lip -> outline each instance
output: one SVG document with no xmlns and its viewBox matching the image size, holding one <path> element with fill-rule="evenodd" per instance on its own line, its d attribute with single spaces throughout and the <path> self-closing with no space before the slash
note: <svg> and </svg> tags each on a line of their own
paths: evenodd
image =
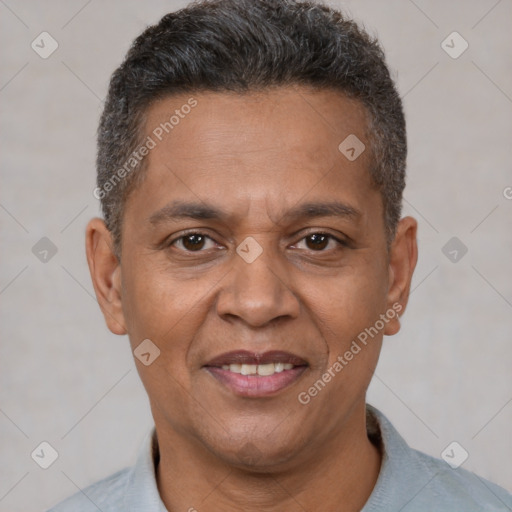
<svg viewBox="0 0 512 512">
<path fill-rule="evenodd" d="M 292 353 L 281 351 L 269 351 L 262 353 L 251 352 L 246 350 L 239 350 L 225 353 L 214 358 L 204 365 L 207 367 L 222 367 L 223 365 L 236 364 L 265 364 L 275 362 L 294 364 L 294 366 L 304 366 L 308 365 L 307 361 Z"/>
<path fill-rule="evenodd" d="M 224 353 L 216 357 L 203 366 L 219 383 L 226 387 L 233 393 L 238 396 L 255 398 L 272 396 L 282 391 L 295 383 L 309 366 L 305 360 L 292 353 L 280 351 L 269 351 L 262 353 L 257 353 L 243 350 Z M 273 362 L 293 364 L 293 368 L 269 376 L 249 375 L 243 375 L 222 368 L 223 366 L 233 364 L 250 364 L 254 365 L 271 363 Z"/>
<path fill-rule="evenodd" d="M 233 392 L 234 394 L 245 397 L 262 397 L 274 395 L 288 387 L 298 380 L 307 368 L 307 366 L 297 366 L 289 370 L 287 370 L 267 376 L 243 375 L 216 367 L 204 367 L 214 378 Z"/>
</svg>

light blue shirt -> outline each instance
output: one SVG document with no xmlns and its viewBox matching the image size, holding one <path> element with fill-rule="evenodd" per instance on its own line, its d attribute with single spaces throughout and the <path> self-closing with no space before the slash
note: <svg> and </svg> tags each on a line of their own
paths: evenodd
<svg viewBox="0 0 512 512">
<path fill-rule="evenodd" d="M 373 491 L 361 512 L 512 512 L 512 495 L 505 490 L 461 468 L 453 469 L 445 462 L 410 448 L 386 417 L 372 406 L 367 405 L 369 437 L 380 436 L 383 459 L 378 479 Z M 158 492 L 155 474 L 155 459 L 158 455 L 158 447 L 154 427 L 146 437 L 138 457 L 136 464 L 90 486 L 67 499 L 48 512 L 142 512 L 167 512 Z"/>
</svg>

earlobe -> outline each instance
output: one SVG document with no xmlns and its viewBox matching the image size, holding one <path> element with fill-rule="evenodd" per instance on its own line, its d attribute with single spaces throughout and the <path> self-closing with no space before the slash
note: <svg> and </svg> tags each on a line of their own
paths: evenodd
<svg viewBox="0 0 512 512">
<path fill-rule="evenodd" d="M 113 249 L 112 235 L 101 218 L 94 218 L 88 224 L 86 230 L 86 249 L 88 264 L 97 299 L 108 327 L 115 334 L 123 335 L 127 333 L 122 307 L 121 278 L 121 267 Z"/>
<path fill-rule="evenodd" d="M 390 249 L 389 266 L 389 285 L 387 301 L 387 307 L 395 312 L 394 317 L 387 323 L 384 334 L 389 335 L 395 335 L 400 329 L 400 322 L 399 318 L 404 312 L 408 302 L 412 277 L 417 261 L 418 254 L 417 245 L 417 221 L 411 217 L 404 217 L 398 224 L 396 235 Z"/>
</svg>

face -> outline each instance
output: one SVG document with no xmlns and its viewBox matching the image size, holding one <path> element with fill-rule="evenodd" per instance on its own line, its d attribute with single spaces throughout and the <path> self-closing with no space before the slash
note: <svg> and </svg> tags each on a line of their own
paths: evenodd
<svg viewBox="0 0 512 512">
<path fill-rule="evenodd" d="M 112 254 L 110 237 L 101 220 L 92 220 L 88 230 L 88 255 L 96 291 L 111 331 L 120 334 L 128 333 L 133 351 L 148 338 L 151 365 L 135 360 L 150 401 L 159 437 L 166 433 L 231 464 L 276 467 L 306 460 L 341 436 L 347 437 L 363 416 L 366 390 L 378 360 L 383 334 L 395 334 L 399 328 L 396 312 L 404 310 L 416 257 L 414 220 L 403 219 L 391 251 L 387 252 L 382 200 L 379 191 L 372 187 L 368 170 L 371 158 L 364 107 L 336 92 L 293 87 L 247 94 L 207 93 L 169 97 L 150 106 L 145 131 L 157 144 L 149 151 L 144 181 L 128 198 L 124 211 L 120 265 Z M 367 147 L 356 159 L 350 150 L 344 153 L 337 148 L 350 135 L 354 135 Z M 156 130 L 178 110 L 179 120 L 168 133 Z M 362 333 L 371 328 L 378 333 L 355 345 Z"/>
</svg>

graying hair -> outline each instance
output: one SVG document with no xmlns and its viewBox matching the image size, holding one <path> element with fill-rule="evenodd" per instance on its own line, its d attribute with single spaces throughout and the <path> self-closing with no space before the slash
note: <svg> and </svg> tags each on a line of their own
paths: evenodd
<svg viewBox="0 0 512 512">
<path fill-rule="evenodd" d="M 119 257 L 124 205 L 128 196 L 142 178 L 144 169 L 144 158 L 118 180 L 120 170 L 144 139 L 144 119 L 149 105 L 157 100 L 174 94 L 210 91 L 242 93 L 279 86 L 307 85 L 315 88 L 335 90 L 360 101 L 366 108 L 371 155 L 370 175 L 373 183 L 381 192 L 388 247 L 394 237 L 401 212 L 402 195 L 405 184 L 405 170 L 407 149 L 405 123 L 401 100 L 391 77 L 380 44 L 352 20 L 346 18 L 338 11 L 320 4 L 307 1 L 277 0 L 213 0 L 196 2 L 181 10 L 165 15 L 158 24 L 148 27 L 133 43 L 124 61 L 113 74 L 98 131 L 97 180 L 105 222 L 113 237 L 115 250 Z"/>
</svg>

